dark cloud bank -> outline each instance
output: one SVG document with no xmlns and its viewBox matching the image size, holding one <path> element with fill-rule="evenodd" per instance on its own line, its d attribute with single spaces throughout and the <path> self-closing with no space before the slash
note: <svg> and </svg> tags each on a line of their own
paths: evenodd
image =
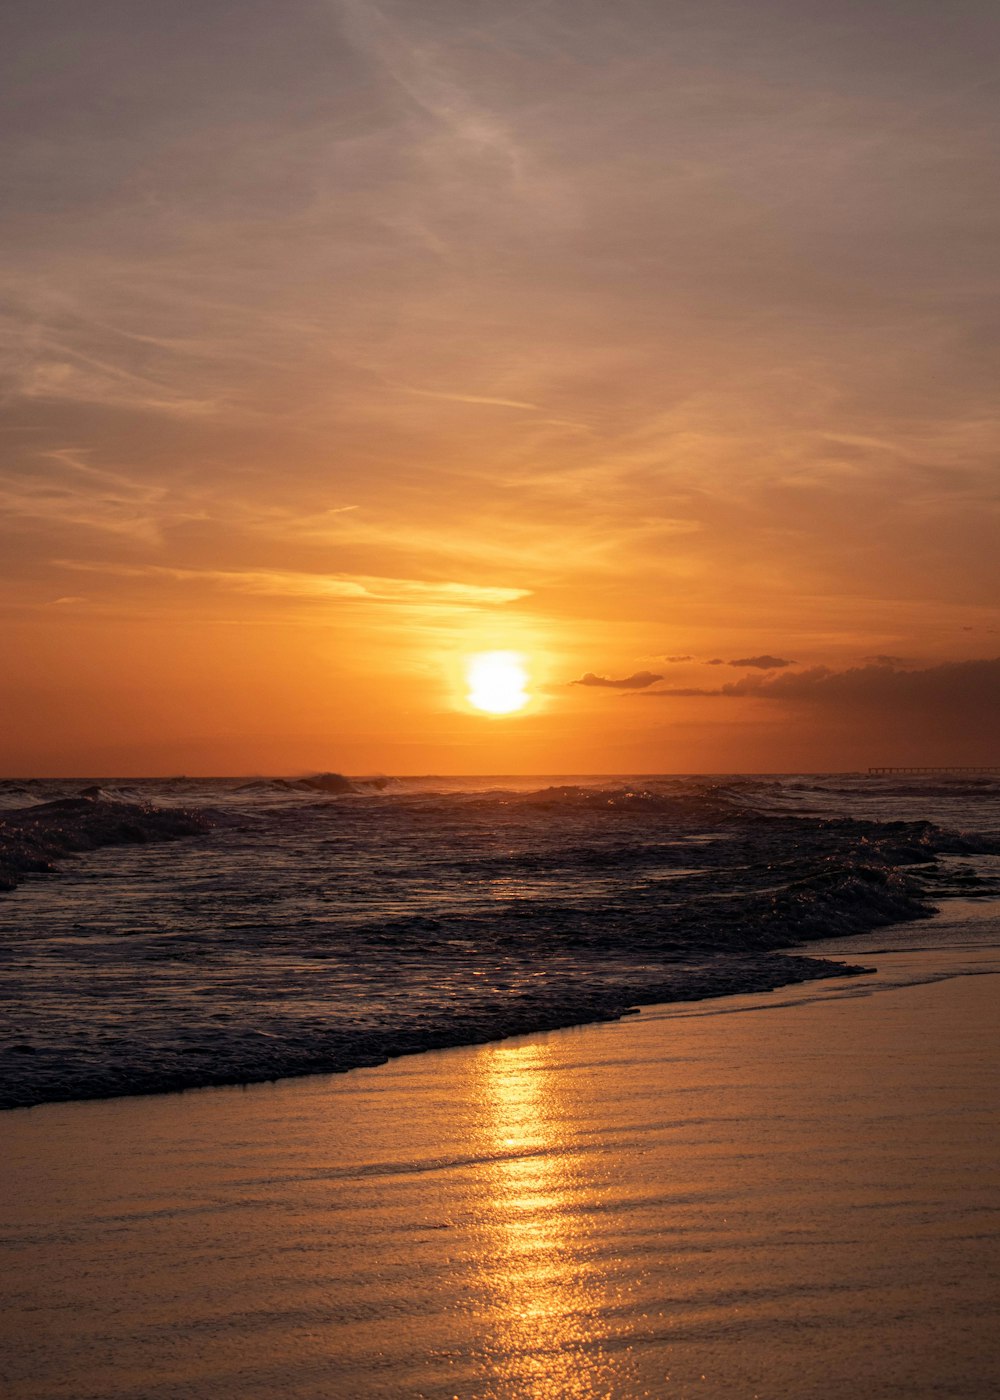
<svg viewBox="0 0 1000 1400">
<path fill-rule="evenodd" d="M 995 727 L 1000 716 L 1000 658 L 945 663 L 921 670 L 901 670 L 883 661 L 838 672 L 822 667 L 770 677 L 747 676 L 717 688 L 673 687 L 648 692 L 643 698 L 716 697 L 773 700 L 799 704 L 826 705 L 848 709 L 872 708 L 900 713 L 918 711 L 931 715 L 966 716 L 988 719 Z"/>
</svg>

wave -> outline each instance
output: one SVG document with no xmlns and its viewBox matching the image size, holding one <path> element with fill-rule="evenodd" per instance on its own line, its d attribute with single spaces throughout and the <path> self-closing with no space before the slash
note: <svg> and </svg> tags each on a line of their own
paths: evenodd
<svg viewBox="0 0 1000 1400">
<path fill-rule="evenodd" d="M 943 776 L 938 778 L 865 777 L 847 781 L 828 779 L 814 781 L 794 780 L 779 785 L 791 792 L 821 793 L 856 797 L 860 793 L 878 797 L 975 796 L 1000 794 L 1000 779 L 987 775 L 956 775 L 952 777 Z"/>
<path fill-rule="evenodd" d="M 0 814 L 0 856 L 9 882 L 89 849 L 206 833 L 206 841 L 175 843 L 165 864 L 124 854 L 101 862 L 101 880 L 58 880 L 41 881 L 0 910 L 10 1028 L 0 1046 L 0 1102 L 5 1106 L 254 1080 L 374 1063 L 391 1055 L 618 1016 L 641 1004 L 722 995 L 863 970 L 789 954 L 788 947 L 927 918 L 941 894 L 984 892 L 975 862 L 1000 853 L 1000 838 L 919 821 L 794 813 L 767 807 L 762 783 L 727 779 L 599 780 L 502 787 L 493 779 L 435 791 L 431 779 L 392 781 L 317 774 L 309 778 L 129 783 L 129 788 L 218 805 L 163 807 L 123 800 L 112 781 Z"/>
<path fill-rule="evenodd" d="M 106 846 L 168 840 L 200 833 L 208 827 L 205 815 L 176 809 L 161 809 L 145 804 L 112 800 L 97 786 L 84 789 L 74 797 L 59 798 L 24 808 L 6 810 L 0 820 L 0 890 L 13 890 L 25 874 L 50 873 L 65 856 Z"/>
<path fill-rule="evenodd" d="M 350 779 L 337 772 L 324 772 L 301 778 L 274 778 L 256 779 L 239 785 L 233 791 L 242 794 L 315 793 L 331 796 L 358 795 L 369 793 L 401 790 L 401 784 L 396 780 L 383 776 Z"/>
</svg>

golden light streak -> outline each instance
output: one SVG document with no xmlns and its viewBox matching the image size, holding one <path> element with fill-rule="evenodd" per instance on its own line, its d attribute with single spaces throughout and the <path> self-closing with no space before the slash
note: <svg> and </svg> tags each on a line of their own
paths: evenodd
<svg viewBox="0 0 1000 1400">
<path fill-rule="evenodd" d="M 489 1245 L 482 1285 L 491 1305 L 483 1320 L 483 1338 L 498 1385 L 489 1394 L 525 1394 L 537 1400 L 579 1400 L 618 1393 L 613 1386 L 631 1371 L 628 1354 L 619 1349 L 613 1360 L 605 1348 L 614 1296 L 602 1261 L 596 1257 L 588 1226 L 602 1197 L 601 1185 L 580 1162 L 573 1132 L 574 1105 L 563 1098 L 560 1075 L 552 1073 L 551 1053 L 543 1043 L 486 1047 L 479 1058 L 483 1153 L 489 1164 L 481 1179 L 485 1193 L 481 1202 Z"/>
</svg>

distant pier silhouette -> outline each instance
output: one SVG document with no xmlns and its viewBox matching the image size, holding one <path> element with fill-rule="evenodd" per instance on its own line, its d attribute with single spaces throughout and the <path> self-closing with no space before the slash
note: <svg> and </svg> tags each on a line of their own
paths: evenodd
<svg viewBox="0 0 1000 1400">
<path fill-rule="evenodd" d="M 983 765 L 957 766 L 940 767 L 924 766 L 868 767 L 868 776 L 908 775 L 981 775 L 1000 774 L 1000 765 Z"/>
</svg>

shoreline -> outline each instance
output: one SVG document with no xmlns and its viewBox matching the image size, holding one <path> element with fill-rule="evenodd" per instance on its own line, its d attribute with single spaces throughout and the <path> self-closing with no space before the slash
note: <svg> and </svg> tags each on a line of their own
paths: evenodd
<svg viewBox="0 0 1000 1400">
<path fill-rule="evenodd" d="M 886 953 L 886 968 L 863 985 L 837 978 L 769 993 L 653 1008 L 643 1018 L 404 1058 L 355 1073 L 185 1095 L 54 1104 L 10 1120 L 0 1227 L 8 1252 L 0 1333 L 8 1338 L 6 1377 L 12 1400 L 137 1400 L 136 1376 L 145 1395 L 308 1400 L 345 1393 L 361 1399 L 597 1395 L 623 1400 L 673 1393 L 710 1400 L 757 1394 L 931 1400 L 942 1393 L 986 1394 L 998 1359 L 993 1294 L 994 1004 L 1000 950 L 992 944 L 956 972 L 951 950 Z"/>
<path fill-rule="evenodd" d="M 516 1014 L 516 1008 L 500 1007 L 495 1025 L 477 1030 L 452 1028 L 426 1033 L 418 1045 L 412 1032 L 405 1029 L 381 1051 L 372 1054 L 363 1044 L 343 1052 L 336 1062 L 310 1056 L 309 1064 L 272 1073 L 208 1076 L 202 1068 L 187 1076 L 163 1076 L 157 1081 L 156 1071 L 147 1071 L 134 1079 L 137 1086 L 122 1093 L 121 1088 L 33 1098 L 26 1102 L 9 1101 L 15 1093 L 0 1094 L 0 1114 L 30 1111 L 51 1105 L 179 1095 L 221 1088 L 244 1088 L 381 1067 L 398 1059 L 443 1051 L 503 1043 L 511 1039 L 620 1021 L 624 1018 L 641 1015 L 643 1008 L 704 1002 L 731 996 L 756 995 L 820 980 L 861 977 L 876 970 L 870 967 L 814 957 L 797 952 L 759 954 L 748 967 L 746 959 L 720 958 L 717 965 L 703 963 L 686 966 L 689 980 L 680 985 L 666 977 L 638 990 L 635 996 L 605 1004 L 593 998 L 554 1010 Z"/>
</svg>

